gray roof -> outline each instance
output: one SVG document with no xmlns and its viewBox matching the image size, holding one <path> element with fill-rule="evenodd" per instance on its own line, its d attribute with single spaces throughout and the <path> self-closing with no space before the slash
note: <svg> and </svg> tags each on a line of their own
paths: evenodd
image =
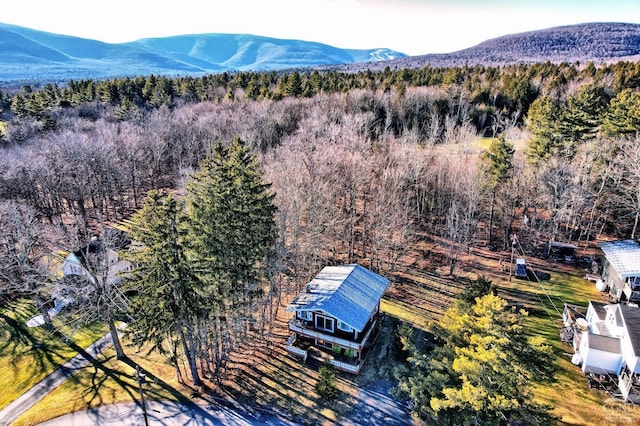
<svg viewBox="0 0 640 426">
<path fill-rule="evenodd" d="M 594 301 L 593 301 L 588 302 L 593 306 L 593 309 L 597 316 L 600 321 L 604 321 L 606 317 L 606 308 L 607 304 L 605 303 Z"/>
<path fill-rule="evenodd" d="M 617 354 L 621 354 L 621 350 L 620 339 L 616 337 L 612 337 L 591 333 L 587 333 L 588 339 L 588 346 L 590 349 L 594 349 Z"/>
<path fill-rule="evenodd" d="M 640 307 L 632 306 L 622 304 L 618 304 L 619 311 L 624 319 L 624 324 L 628 333 L 635 356 L 640 356 Z"/>
<path fill-rule="evenodd" d="M 357 264 L 324 267 L 316 277 L 306 285 L 305 290 L 301 293 L 287 306 L 286 311 L 321 311 L 359 331 L 363 330 L 387 288 L 389 284 L 389 280 Z"/>
<path fill-rule="evenodd" d="M 625 278 L 627 277 L 640 276 L 640 244 L 634 240 L 630 239 L 628 240 L 622 240 L 606 242 L 600 242 L 599 245 L 609 263 L 613 266 L 620 276 Z"/>
</svg>

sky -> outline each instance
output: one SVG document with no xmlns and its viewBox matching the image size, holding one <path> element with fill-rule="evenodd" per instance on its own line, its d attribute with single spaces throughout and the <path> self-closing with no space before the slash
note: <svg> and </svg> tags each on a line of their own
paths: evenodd
<svg viewBox="0 0 640 426">
<path fill-rule="evenodd" d="M 0 22 L 48 32 L 92 39 L 110 43 L 120 43 L 145 38 L 192 34 L 219 33 L 244 34 L 318 42 L 341 48 L 358 49 L 388 48 L 410 55 L 451 52 L 473 46 L 488 39 L 510 34 L 558 26 L 590 22 L 617 22 L 640 23 L 640 0 L 224 0 L 110 0 L 106 1 L 66 0 L 11 0 L 0 9 Z"/>
</svg>

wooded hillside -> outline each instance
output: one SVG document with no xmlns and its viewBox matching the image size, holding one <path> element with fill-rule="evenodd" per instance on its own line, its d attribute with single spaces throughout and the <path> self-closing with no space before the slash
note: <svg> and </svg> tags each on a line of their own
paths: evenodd
<svg viewBox="0 0 640 426">
<path fill-rule="evenodd" d="M 72 214 L 85 224 L 98 217 L 111 221 L 122 219 L 139 206 L 145 191 L 152 188 L 178 188 L 217 142 L 229 143 L 237 134 L 257 152 L 277 198 L 283 230 L 302 233 L 294 238 L 322 238 L 326 244 L 295 245 L 298 250 L 320 250 L 312 256 L 322 263 L 330 259 L 352 261 L 360 258 L 372 260 L 396 245 L 404 246 L 407 236 L 421 231 L 457 237 L 466 244 L 506 244 L 512 226 L 524 219 L 532 247 L 549 239 L 587 241 L 604 232 L 615 237 L 635 237 L 639 210 L 632 159 L 640 116 L 638 112 L 639 63 L 622 62 L 608 66 L 545 63 L 527 66 L 442 68 L 358 73 L 246 73 L 213 75 L 199 79 L 154 77 L 100 81 L 72 81 L 64 87 L 49 84 L 0 94 L 6 120 L 3 142 L 2 198 L 28 202 L 53 225 Z M 499 137 L 516 147 L 507 175 L 496 188 L 495 241 L 487 242 L 490 207 L 486 168 L 482 161 L 480 137 Z M 453 224 L 467 219 L 469 241 Z"/>
</svg>

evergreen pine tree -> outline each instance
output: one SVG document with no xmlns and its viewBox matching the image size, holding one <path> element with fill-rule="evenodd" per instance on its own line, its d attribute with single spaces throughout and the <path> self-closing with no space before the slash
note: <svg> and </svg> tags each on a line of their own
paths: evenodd
<svg viewBox="0 0 640 426">
<path fill-rule="evenodd" d="M 512 160 L 515 149 L 511 143 L 507 141 L 503 134 L 492 141 L 488 150 L 484 152 L 483 159 L 485 162 L 485 172 L 487 180 L 487 187 L 491 195 L 490 208 L 488 244 L 492 245 L 492 232 L 496 192 L 503 181 L 507 178 L 512 167 Z"/>
<path fill-rule="evenodd" d="M 477 299 L 473 305 L 455 304 L 433 328 L 439 346 L 426 353 L 421 347 L 421 342 L 413 341 L 410 334 L 406 341 L 409 352 L 409 360 L 413 368 L 405 370 L 394 393 L 405 394 L 413 400 L 413 412 L 422 419 L 429 419 L 436 424 L 478 424 L 489 425 L 516 424 L 547 425 L 554 424 L 557 420 L 548 412 L 549 408 L 534 402 L 531 390 L 532 382 L 545 383 L 553 378 L 553 350 L 540 336 L 532 337 L 527 335 L 524 323 L 526 312 L 515 310 L 503 299 L 491 293 Z"/>
<path fill-rule="evenodd" d="M 330 361 L 326 361 L 319 367 L 319 378 L 316 384 L 315 388 L 319 395 L 323 398 L 328 400 L 332 399 L 336 396 L 337 392 L 336 381 L 336 373 L 333 367 L 329 362 Z"/>
<path fill-rule="evenodd" d="M 232 304 L 241 303 L 255 287 L 260 277 L 261 270 L 269 250 L 273 247 L 277 233 L 274 217 L 275 211 L 273 196 L 269 190 L 270 185 L 263 182 L 256 156 L 252 154 L 240 138 L 236 137 L 226 148 L 219 141 L 214 147 L 211 156 L 200 164 L 200 170 L 191 177 L 187 185 L 193 259 L 200 275 L 208 286 L 208 292 L 230 300 Z"/>
<path fill-rule="evenodd" d="M 207 309 L 200 295 L 200 282 L 191 269 L 187 256 L 184 204 L 173 197 L 156 191 L 150 191 L 142 207 L 132 218 L 129 226 L 132 237 L 141 246 L 122 254 L 137 267 L 127 276 L 127 287 L 137 293 L 130 303 L 130 314 L 133 319 L 127 330 L 140 345 L 150 342 L 162 353 L 167 352 L 163 344 L 177 337 L 182 345 L 183 351 L 188 360 L 194 384 L 199 386 L 200 380 L 195 361 L 195 349 L 193 343 L 194 324 L 200 315 L 200 309 Z M 171 354 L 177 370 L 179 368 L 175 354 Z"/>
</svg>

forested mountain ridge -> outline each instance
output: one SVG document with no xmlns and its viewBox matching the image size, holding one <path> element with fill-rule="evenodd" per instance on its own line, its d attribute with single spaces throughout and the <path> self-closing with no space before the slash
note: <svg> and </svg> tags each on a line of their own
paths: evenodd
<svg viewBox="0 0 640 426">
<path fill-rule="evenodd" d="M 320 65 L 387 60 L 407 56 L 402 53 L 383 48 L 359 50 L 355 49 L 342 49 L 324 44 L 306 41 L 277 39 L 246 34 L 205 34 L 143 39 L 127 43 L 111 44 L 82 38 L 56 34 L 0 23 L 0 82 L 60 81 L 91 78 L 96 79 L 154 74 L 171 76 L 182 75 L 198 75 L 228 71 L 266 71 L 293 68 L 306 68 Z"/>
<path fill-rule="evenodd" d="M 475 46 L 455 52 L 443 54 L 431 54 L 401 58 L 382 64 L 375 64 L 379 70 L 387 66 L 394 68 L 420 68 L 428 65 L 442 67 L 472 65 L 498 66 L 522 63 L 561 62 L 586 62 L 607 63 L 623 60 L 636 61 L 640 56 L 640 25 L 631 23 L 612 23 L 600 22 L 563 26 L 507 35 L 485 41 Z M 348 64 L 338 68 L 349 70 L 372 69 L 371 65 Z"/>
<path fill-rule="evenodd" d="M 339 48 L 320 43 L 297 40 L 285 40 L 246 34 L 198 34 L 159 38 L 148 38 L 121 44 L 112 44 L 81 38 L 54 34 L 0 23 L 0 82 L 56 82 L 89 78 L 96 79 L 143 75 L 198 76 L 210 73 L 240 71 L 266 71 L 322 67 L 348 71 L 381 70 L 388 66 L 395 69 L 431 66 L 440 67 L 484 65 L 499 66 L 522 63 L 559 62 L 583 62 L 609 63 L 621 60 L 635 61 L 640 55 L 640 25 L 631 23 L 589 23 L 557 27 L 508 35 L 488 40 L 475 46 L 452 53 L 411 56 L 385 48 L 359 50 Z"/>
</svg>

